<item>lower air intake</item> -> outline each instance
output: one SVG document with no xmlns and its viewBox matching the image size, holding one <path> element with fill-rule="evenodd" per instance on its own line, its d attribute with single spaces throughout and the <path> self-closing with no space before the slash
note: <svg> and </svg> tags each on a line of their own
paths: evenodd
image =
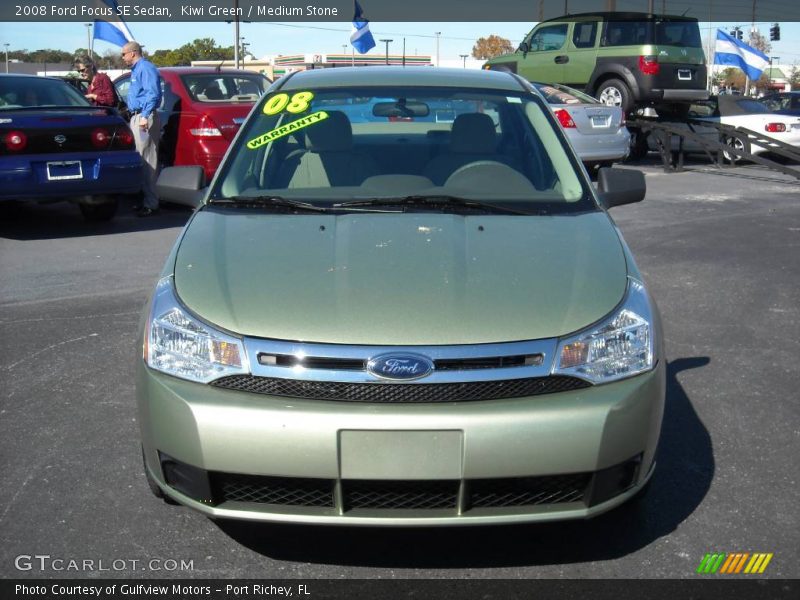
<svg viewBox="0 0 800 600">
<path fill-rule="evenodd" d="M 580 379 L 566 376 L 555 376 L 493 381 L 429 384 L 353 383 L 295 380 L 239 375 L 220 378 L 210 384 L 216 387 L 275 396 L 323 400 L 374 403 L 431 403 L 486 400 L 534 396 L 567 391 L 590 387 L 590 384 Z"/>
</svg>

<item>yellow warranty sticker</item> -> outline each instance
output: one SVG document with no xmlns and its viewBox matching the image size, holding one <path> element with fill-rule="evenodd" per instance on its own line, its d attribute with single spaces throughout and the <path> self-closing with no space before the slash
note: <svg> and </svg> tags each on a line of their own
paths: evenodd
<svg viewBox="0 0 800 600">
<path fill-rule="evenodd" d="M 324 111 L 319 111 L 281 126 L 247 142 L 247 148 L 254 150 L 274 140 L 292 133 L 301 129 L 320 122 L 328 118 L 328 113 Z"/>
</svg>

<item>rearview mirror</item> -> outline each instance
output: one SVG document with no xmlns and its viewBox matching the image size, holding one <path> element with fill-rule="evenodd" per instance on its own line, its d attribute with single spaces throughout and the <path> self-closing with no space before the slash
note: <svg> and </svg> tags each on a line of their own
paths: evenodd
<svg viewBox="0 0 800 600">
<path fill-rule="evenodd" d="M 374 105 L 372 112 L 373 116 L 384 117 L 404 117 L 408 118 L 419 117 L 426 117 L 429 113 L 429 109 L 428 105 L 422 102 L 408 102 L 401 99 L 396 102 L 379 102 Z"/>
<path fill-rule="evenodd" d="M 598 172 L 598 190 L 601 201 L 607 209 L 617 206 L 639 202 L 644 199 L 646 192 L 646 183 L 644 175 L 640 170 L 628 169 L 600 168 Z"/>
<path fill-rule="evenodd" d="M 200 205 L 204 194 L 206 185 L 204 172 L 201 166 L 181 166 L 164 168 L 161 172 L 156 183 L 156 192 L 160 200 L 188 206 L 195 208 Z"/>
</svg>

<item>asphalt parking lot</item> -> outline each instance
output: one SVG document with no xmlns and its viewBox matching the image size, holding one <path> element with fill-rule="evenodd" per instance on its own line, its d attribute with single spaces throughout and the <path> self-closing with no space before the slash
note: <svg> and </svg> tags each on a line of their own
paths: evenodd
<svg viewBox="0 0 800 600">
<path fill-rule="evenodd" d="M 407 530 L 318 528 L 213 522 L 183 507 L 169 506 L 151 496 L 142 474 L 133 390 L 135 335 L 140 310 L 189 211 L 173 207 L 150 219 L 137 219 L 127 207 L 110 225 L 85 225 L 75 207 L 56 205 L 3 210 L 0 222 L 0 478 L 0 576 L 4 578 L 99 577 L 442 578 L 691 578 L 706 552 L 766 552 L 775 554 L 763 577 L 800 578 L 800 486 L 800 404 L 797 400 L 800 346 L 800 181 L 750 165 L 722 171 L 695 163 L 684 173 L 665 174 L 653 159 L 639 167 L 647 174 L 648 192 L 645 202 L 612 211 L 661 309 L 666 333 L 668 396 L 658 466 L 650 495 L 637 510 L 619 510 L 588 522 L 509 527 Z M 122 570 L 56 571 L 51 567 L 18 571 L 17 556 L 37 554 L 67 560 L 126 561 Z M 171 570 L 169 561 L 191 561 L 191 570 Z"/>
</svg>

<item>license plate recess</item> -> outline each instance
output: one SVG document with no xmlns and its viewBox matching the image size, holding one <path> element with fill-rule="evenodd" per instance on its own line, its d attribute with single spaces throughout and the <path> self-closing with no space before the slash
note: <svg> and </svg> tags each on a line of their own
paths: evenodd
<svg viewBox="0 0 800 600">
<path fill-rule="evenodd" d="M 83 178 L 81 161 L 52 161 L 47 163 L 47 177 L 49 181 L 60 180 L 82 179 Z"/>
</svg>

